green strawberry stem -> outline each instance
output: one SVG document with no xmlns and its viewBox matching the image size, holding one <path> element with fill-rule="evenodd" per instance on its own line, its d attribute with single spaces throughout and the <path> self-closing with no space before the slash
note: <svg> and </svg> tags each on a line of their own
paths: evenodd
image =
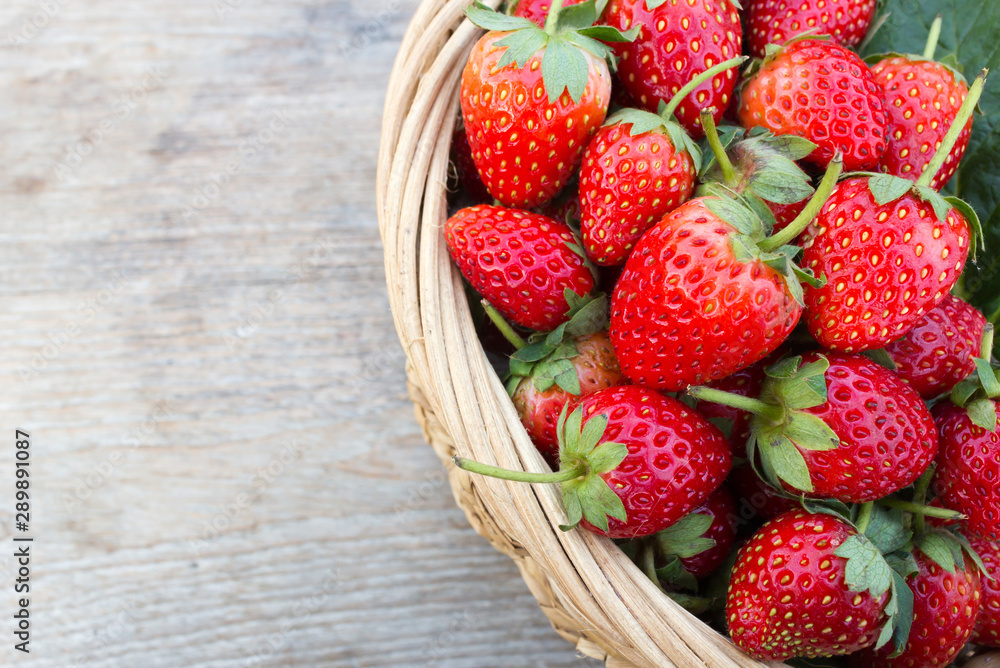
<svg viewBox="0 0 1000 668">
<path fill-rule="evenodd" d="M 470 472 L 495 478 L 517 482 L 532 483 L 561 483 L 585 476 L 589 468 L 587 464 L 583 463 L 568 469 L 552 473 L 533 473 L 521 471 L 513 471 L 463 458 L 455 455 L 452 460 L 457 467 Z"/>
<path fill-rule="evenodd" d="M 989 70 L 984 68 L 974 80 L 964 101 L 960 107 L 952 124 L 926 169 L 916 182 L 916 186 L 929 187 L 933 179 L 943 166 L 969 119 L 972 115 L 982 93 L 987 75 Z"/>
<path fill-rule="evenodd" d="M 923 54 L 923 58 L 929 60 L 933 59 L 941 32 L 942 22 L 942 17 L 939 13 L 932 23 Z"/>
<path fill-rule="evenodd" d="M 705 386 L 694 386 L 687 389 L 687 394 L 699 400 L 703 400 L 727 406 L 776 420 L 780 419 L 782 411 L 780 407 L 769 404 L 760 400 L 747 397 Z"/>
<path fill-rule="evenodd" d="M 516 333 L 512 327 L 488 300 L 483 299 L 481 303 L 486 314 L 508 342 L 510 342 L 518 351 L 525 347 L 527 343 L 521 336 Z"/>
<path fill-rule="evenodd" d="M 661 115 L 665 119 L 670 119 L 676 109 L 687 95 L 704 82 L 709 80 L 716 75 L 729 69 L 740 65 L 748 58 L 744 56 L 739 56 L 725 61 L 701 73 L 692 79 L 677 92 L 671 99 Z"/>
<path fill-rule="evenodd" d="M 549 12 L 545 22 L 544 29 L 545 32 L 550 35 L 554 35 L 555 31 L 562 8 L 563 0 L 553 0 L 549 10 Z"/>
<path fill-rule="evenodd" d="M 888 497 L 878 500 L 879 504 L 887 507 L 899 509 L 913 514 L 917 516 L 931 517 L 948 520 L 962 520 L 968 518 L 961 513 L 945 508 L 930 506 Z"/>
<path fill-rule="evenodd" d="M 700 115 L 701 123 L 711 150 L 722 171 L 725 185 L 730 188 L 736 188 L 739 179 L 734 166 L 721 142 L 714 119 L 715 107 L 701 110 Z"/>
<path fill-rule="evenodd" d="M 793 241 L 816 217 L 831 195 L 843 170 L 842 155 L 838 152 L 829 164 L 821 182 L 805 207 L 791 223 L 774 235 L 759 242 L 758 247 L 764 252 L 771 252 Z"/>
<path fill-rule="evenodd" d="M 918 478 L 914 485 L 913 502 L 922 505 L 925 503 L 927 492 L 936 467 L 932 462 L 925 472 Z M 923 514 L 915 514 L 914 519 L 915 530 L 919 533 L 924 533 L 925 529 L 925 522 Z"/>
<path fill-rule="evenodd" d="M 980 358 L 991 361 L 994 344 L 994 327 L 992 322 L 987 322 L 983 332 L 981 344 L 981 351 Z"/>
<path fill-rule="evenodd" d="M 640 549 L 641 568 L 646 575 L 662 592 L 666 593 L 661 584 L 658 576 L 656 572 L 655 561 L 655 554 L 653 545 L 651 541 L 642 541 L 642 545 Z"/>
<path fill-rule="evenodd" d="M 864 533 L 868 527 L 871 519 L 874 506 L 874 502 L 870 501 L 864 503 L 860 506 L 858 518 L 855 524 L 859 533 Z"/>
</svg>

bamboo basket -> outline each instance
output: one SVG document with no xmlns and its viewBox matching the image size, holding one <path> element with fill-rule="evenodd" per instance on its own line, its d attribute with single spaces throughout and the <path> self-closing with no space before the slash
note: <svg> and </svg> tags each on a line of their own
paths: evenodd
<svg viewBox="0 0 1000 668">
<path fill-rule="evenodd" d="M 463 10 L 470 0 L 422 0 L 402 42 L 388 88 L 379 155 L 377 197 L 389 296 L 394 320 L 406 356 L 409 391 L 425 436 L 446 465 L 453 494 L 475 530 L 515 561 L 528 586 L 557 632 L 575 645 L 580 654 L 605 661 L 609 668 L 632 666 L 748 668 L 766 666 L 745 656 L 727 639 L 665 597 L 611 541 L 583 530 L 562 532 L 557 526 L 566 521 L 557 489 L 550 485 L 526 485 L 472 476 L 451 466 L 453 454 L 505 467 L 533 471 L 545 470 L 545 464 L 526 434 L 500 380 L 490 366 L 473 327 L 460 276 L 452 264 L 441 231 L 447 216 L 446 185 L 450 141 L 458 113 L 460 78 L 467 56 L 482 31 L 464 19 Z M 485 2 L 495 8 L 500 0 Z"/>
</svg>

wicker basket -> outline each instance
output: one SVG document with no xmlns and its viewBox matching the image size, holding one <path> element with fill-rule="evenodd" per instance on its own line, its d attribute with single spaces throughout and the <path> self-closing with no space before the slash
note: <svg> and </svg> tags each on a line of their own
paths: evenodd
<svg viewBox="0 0 1000 668">
<path fill-rule="evenodd" d="M 746 657 L 725 638 L 663 596 L 611 541 L 582 530 L 562 532 L 557 525 L 566 522 L 556 486 L 533 486 L 475 477 L 452 467 L 450 459 L 455 454 L 510 468 L 540 471 L 546 466 L 525 432 L 502 385 L 487 360 L 472 324 L 459 273 L 452 265 L 441 232 L 446 216 L 446 179 L 450 141 L 458 109 L 458 92 L 462 68 L 481 31 L 463 18 L 463 10 L 470 0 L 423 0 L 405 36 L 390 80 L 384 116 L 378 175 L 378 203 L 389 295 L 395 323 L 406 354 L 410 393 L 426 437 L 448 468 L 453 494 L 475 530 L 515 561 L 532 593 L 558 633 L 575 644 L 581 654 L 606 661 L 607 666 L 747 667 L 763 665 Z"/>
</svg>

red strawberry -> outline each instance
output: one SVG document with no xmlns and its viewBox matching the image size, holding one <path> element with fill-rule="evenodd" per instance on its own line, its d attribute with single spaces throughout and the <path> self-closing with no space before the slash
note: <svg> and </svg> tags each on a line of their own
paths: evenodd
<svg viewBox="0 0 1000 668">
<path fill-rule="evenodd" d="M 999 540 L 1000 503 L 1000 427 L 985 428 L 976 424 L 968 409 L 941 401 L 933 410 L 940 436 L 940 450 L 936 461 L 937 467 L 931 487 L 944 507 L 959 511 L 967 516 L 966 526 L 970 532 L 994 540 Z M 995 420 L 999 409 L 995 400 L 985 400 Z"/>
<path fill-rule="evenodd" d="M 797 36 L 807 32 L 830 35 L 832 42 L 847 47 L 856 46 L 862 41 L 871 25 L 875 14 L 877 0 L 751 0 L 747 7 L 750 52 L 754 57 L 763 58 L 767 44 L 780 45 Z"/>
<path fill-rule="evenodd" d="M 706 515 L 711 518 L 711 523 L 701 537 L 714 541 L 715 545 L 690 557 L 682 557 L 679 564 L 698 580 L 708 576 L 723 564 L 731 551 L 736 539 L 736 506 L 732 494 L 723 487 L 719 487 L 706 501 L 691 512 L 692 515 Z"/>
<path fill-rule="evenodd" d="M 585 252 L 598 265 L 618 265 L 624 262 L 640 237 L 667 213 L 689 199 L 694 190 L 695 178 L 701 159 L 701 151 L 674 119 L 674 111 L 690 89 L 740 60 L 736 59 L 717 65 L 685 84 L 657 114 L 635 109 L 618 111 L 598 133 L 585 150 L 580 179 L 581 230 Z"/>
<path fill-rule="evenodd" d="M 806 212 L 793 224 L 773 237 L 765 237 L 765 224 L 751 204 L 727 198 L 709 196 L 690 200 L 673 211 L 642 237 L 626 264 L 612 298 L 610 335 L 624 374 L 634 383 L 672 391 L 717 380 L 756 362 L 774 350 L 790 335 L 802 312 L 800 279 L 814 280 L 791 262 L 799 249 L 787 245 L 812 218 Z M 841 164 L 834 160 L 808 209 L 815 212 L 834 186 Z"/>
<path fill-rule="evenodd" d="M 565 407 L 572 409 L 581 397 L 609 387 L 621 384 L 624 380 L 608 336 L 602 331 L 572 339 L 571 345 L 577 353 L 568 358 L 563 357 L 549 362 L 544 370 L 532 369 L 535 373 L 518 377 L 517 384 L 512 394 L 513 402 L 530 437 L 546 459 L 555 469 L 558 465 L 558 440 L 556 429 L 559 417 Z M 571 369 L 568 380 L 562 375 L 568 370 L 567 366 Z M 564 351 L 560 355 L 571 354 Z"/>
<path fill-rule="evenodd" d="M 750 73 L 742 89 L 739 111 L 740 123 L 748 128 L 764 126 L 776 134 L 792 134 L 807 138 L 819 147 L 806 159 L 824 168 L 838 150 L 842 152 L 845 171 L 873 170 L 885 150 L 887 118 L 882 101 L 882 89 L 874 80 L 868 66 L 854 53 L 831 42 L 817 39 L 803 39 L 789 44 L 765 59 L 756 72 Z"/>
<path fill-rule="evenodd" d="M 707 499 L 722 483 L 731 465 L 731 456 L 724 436 L 704 418 L 680 402 L 641 387 L 625 386 L 605 389 L 582 398 L 573 412 L 560 420 L 560 472 L 541 474 L 507 471 L 456 457 L 454 464 L 471 472 L 518 481 L 536 483 L 561 482 L 570 529 L 578 524 L 591 531 L 617 539 L 637 538 L 655 533 L 668 527 Z"/>
<path fill-rule="evenodd" d="M 578 295 L 588 295 L 595 286 L 594 277 L 580 254 L 573 250 L 577 243 L 570 227 L 541 215 L 489 205 L 479 205 L 460 210 L 445 223 L 445 236 L 449 250 L 460 271 L 473 287 L 507 318 L 521 326 L 541 331 L 551 330 L 568 319 L 569 306 L 565 296 L 567 290 Z"/>
<path fill-rule="evenodd" d="M 875 642 L 885 617 L 883 610 L 889 597 L 887 592 L 855 591 L 848 585 L 847 558 L 837 555 L 858 533 L 850 525 L 830 515 L 792 511 L 769 521 L 740 549 L 730 582 L 726 612 L 730 636 L 738 647 L 757 659 L 781 661 L 794 657 L 815 657 L 850 654 Z"/>
<path fill-rule="evenodd" d="M 834 354 L 811 353 L 786 359 L 767 369 L 768 378 L 761 391 L 761 400 L 753 400 L 705 387 L 691 388 L 688 393 L 697 398 L 740 406 L 755 413 L 748 450 L 751 459 L 758 455 L 771 484 L 819 498 L 831 498 L 850 503 L 861 503 L 882 498 L 913 483 L 931 463 L 938 451 L 938 439 L 931 414 L 918 394 L 897 376 L 863 356 Z"/>
<path fill-rule="evenodd" d="M 548 15 L 553 0 L 519 0 L 513 15 L 529 19 L 539 27 L 544 28 L 546 19 Z M 562 7 L 578 4 L 585 0 L 563 0 Z"/>
<path fill-rule="evenodd" d="M 616 46 L 615 51 L 622 57 L 618 66 L 619 78 L 639 106 L 651 112 L 657 111 L 661 102 L 667 102 L 687 82 L 714 66 L 740 55 L 742 51 L 742 28 L 736 6 L 728 0 L 610 0 L 601 22 L 622 30 L 634 27 L 640 27 L 639 37 L 633 42 Z M 697 87 L 677 108 L 676 117 L 681 124 L 695 139 L 702 136 L 699 112 L 703 109 L 714 108 L 714 121 L 719 122 L 731 102 L 738 68 L 733 67 Z"/>
<path fill-rule="evenodd" d="M 1000 647 L 1000 542 L 979 537 L 973 537 L 970 541 L 972 547 L 980 557 L 985 567 L 985 577 L 981 577 L 982 597 L 980 614 L 970 640 L 975 643 L 995 647 Z"/>
<path fill-rule="evenodd" d="M 951 564 L 951 569 L 947 570 L 917 549 L 915 555 L 918 572 L 911 574 L 906 581 L 914 597 L 913 621 L 908 640 L 901 654 L 891 658 L 893 645 L 886 645 L 877 650 L 865 649 L 852 657 L 852 666 L 863 668 L 878 666 L 882 668 L 944 668 L 952 662 L 970 637 L 981 607 L 981 591 L 980 576 L 975 563 L 966 556 L 963 565 Z"/>
<path fill-rule="evenodd" d="M 760 478 L 748 462 L 734 468 L 728 483 L 738 500 L 739 506 L 739 515 L 744 524 L 752 525 L 754 520 L 766 521 L 792 510 L 797 510 L 801 508 L 799 502 L 784 496 Z"/>
<path fill-rule="evenodd" d="M 809 199 L 805 199 L 798 202 L 787 204 L 768 203 L 769 208 L 774 216 L 776 220 L 772 231 L 776 232 L 783 229 L 800 214 Z"/>
<path fill-rule="evenodd" d="M 942 20 L 938 17 L 932 30 L 925 56 L 888 56 L 871 67 L 875 80 L 885 91 L 885 107 L 889 120 L 887 128 L 887 148 L 879 164 L 879 170 L 893 175 L 914 179 L 918 178 L 929 165 L 938 145 L 943 141 L 969 91 L 968 85 L 961 75 L 947 66 L 932 60 Z M 953 176 L 966 149 L 971 134 L 972 120 L 970 116 L 943 165 L 935 175 L 929 185 L 939 191 Z"/>
<path fill-rule="evenodd" d="M 497 14 L 478 4 L 465 10 L 472 22 L 489 30 L 475 45 L 463 72 L 461 87 L 461 108 L 471 150 L 478 171 L 489 192 L 504 205 L 529 209 L 553 198 L 573 174 L 588 139 L 601 125 L 609 107 L 611 78 L 606 61 L 611 58 L 610 48 L 589 37 L 592 33 L 607 41 L 626 38 L 603 27 L 578 28 L 580 19 L 596 20 L 596 11 L 590 2 L 579 6 L 587 16 L 581 16 L 580 11 L 566 11 L 567 21 L 559 21 L 561 0 L 556 0 L 552 9 L 556 15 L 544 31 L 526 18 Z"/>
<path fill-rule="evenodd" d="M 985 318 L 978 310 L 949 293 L 935 308 L 929 311 L 900 339 L 892 343 L 885 349 L 896 365 L 895 373 L 905 380 L 925 399 L 931 399 L 949 391 L 976 369 L 974 358 L 978 353 L 986 322 Z"/>
</svg>

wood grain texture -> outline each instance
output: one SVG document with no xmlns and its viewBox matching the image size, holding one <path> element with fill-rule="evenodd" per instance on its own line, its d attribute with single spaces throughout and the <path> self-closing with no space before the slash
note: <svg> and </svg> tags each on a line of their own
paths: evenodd
<svg viewBox="0 0 1000 668">
<path fill-rule="evenodd" d="M 21 428 L 32 432 L 33 510 L 32 655 L 24 658 L 3 640 L 0 662 L 48 666 L 587 666 L 553 633 L 512 564 L 473 533 L 452 500 L 437 459 L 422 440 L 405 393 L 402 355 L 389 314 L 374 207 L 375 160 L 385 83 L 415 1 L 117 0 L 12 0 L 0 5 L 0 129 L 0 435 Z M 12 446 L 1 446 L 0 463 L 0 619 L 12 611 Z"/>
</svg>

